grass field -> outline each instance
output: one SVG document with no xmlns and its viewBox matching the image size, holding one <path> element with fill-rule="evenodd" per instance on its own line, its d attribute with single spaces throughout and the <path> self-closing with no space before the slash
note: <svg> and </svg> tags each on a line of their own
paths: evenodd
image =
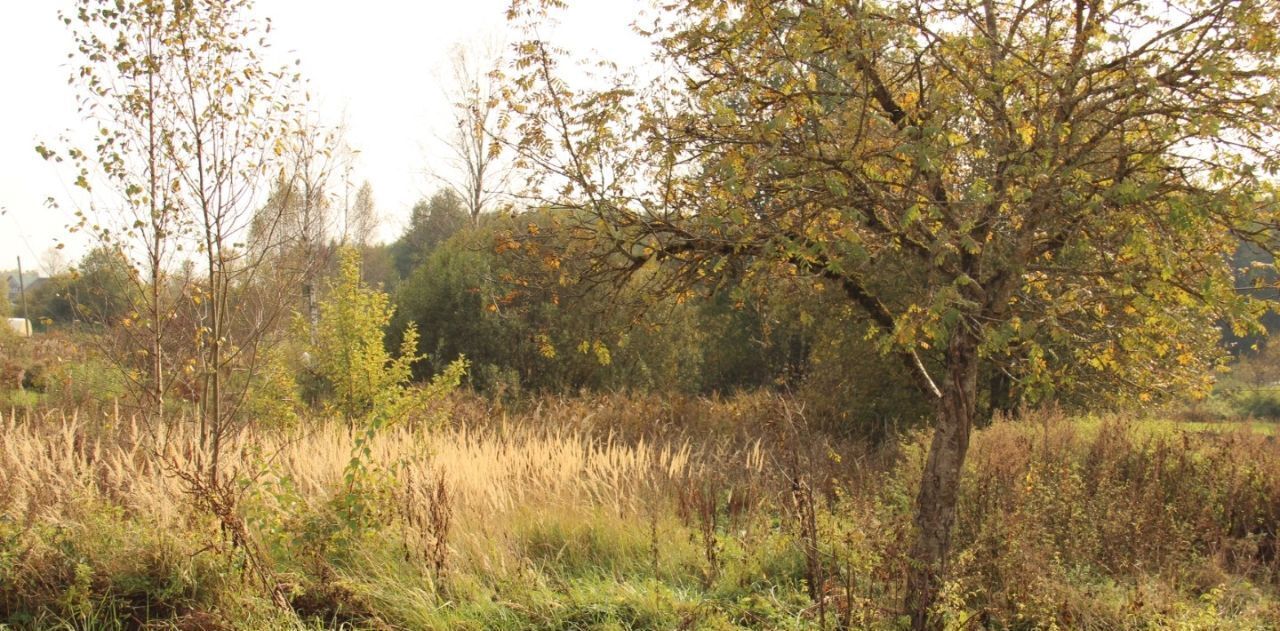
<svg viewBox="0 0 1280 631">
<path fill-rule="evenodd" d="M 912 501 L 927 436 L 920 433 L 876 451 L 807 431 L 784 400 L 759 395 L 724 401 L 690 401 L 662 410 L 623 397 L 558 400 L 507 416 L 470 400 L 456 401 L 446 429 L 392 427 L 373 442 L 371 472 L 353 483 L 344 476 L 354 445 L 345 425 L 320 422 L 290 432 L 243 435 L 229 458 L 237 472 L 225 515 L 183 477 L 200 453 L 181 426 L 157 433 L 128 421 L 5 418 L 0 437 L 0 619 L 13 628 L 116 629 L 130 628 L 607 629 L 788 629 L 897 628 Z M 1280 453 L 1266 424 L 1201 424 L 1041 414 L 981 430 L 975 435 L 958 518 L 955 558 L 941 611 L 953 628 L 1275 628 L 1280 612 L 1275 534 L 1280 512 Z"/>
</svg>

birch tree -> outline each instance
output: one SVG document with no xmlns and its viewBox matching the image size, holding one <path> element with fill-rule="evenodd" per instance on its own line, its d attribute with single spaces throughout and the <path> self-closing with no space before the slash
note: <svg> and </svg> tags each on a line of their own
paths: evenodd
<svg viewBox="0 0 1280 631">
<path fill-rule="evenodd" d="M 135 262 L 135 292 L 143 308 L 128 325 L 147 331 L 144 353 L 151 362 L 146 388 L 157 417 L 161 415 L 175 365 L 165 360 L 173 337 L 182 337 L 189 361 L 180 367 L 199 381 L 198 432 L 207 458 L 199 466 L 213 488 L 224 482 L 219 467 L 223 443 L 236 429 L 236 414 L 245 397 L 245 386 L 229 387 L 232 371 L 253 376 L 258 350 L 285 311 L 283 304 L 254 289 L 267 248 L 251 246 L 251 229 L 275 164 L 283 155 L 294 115 L 296 75 L 268 68 L 259 55 L 266 48 L 265 28 L 252 17 L 250 0 L 215 2 L 200 0 L 78 0 L 74 11 L 62 15 L 76 41 L 72 82 L 80 90 L 83 116 L 94 128 L 92 149 L 36 147 L 49 160 L 69 159 L 76 165 L 76 184 L 88 192 L 100 187 L 115 193 L 104 205 L 80 211 L 81 225 Z M 176 313 L 191 305 L 198 315 L 185 330 L 175 331 Z M 282 217 L 270 217 L 260 237 L 273 244 Z M 179 267 L 199 270 L 194 275 L 176 272 Z"/>
<path fill-rule="evenodd" d="M 451 75 L 446 94 L 454 113 L 453 130 L 446 140 L 453 174 L 442 178 L 462 202 L 473 226 L 477 225 L 481 214 L 492 209 L 507 191 L 511 173 L 510 161 L 504 152 L 503 128 L 500 124 L 502 100 L 500 74 L 501 57 L 495 46 L 472 46 L 457 45 L 451 54 Z"/>
<path fill-rule="evenodd" d="M 57 149 L 41 144 L 35 149 L 47 160 L 74 164 L 76 186 L 89 192 L 94 181 L 102 207 L 77 208 L 72 229 L 86 231 L 107 250 L 116 251 L 130 262 L 134 272 L 129 279 L 135 310 L 129 326 L 122 329 L 125 344 L 139 351 L 125 354 L 130 369 L 140 356 L 144 370 L 124 370 L 154 420 L 162 420 L 171 383 L 170 374 L 181 361 L 169 354 L 175 332 L 171 325 L 181 292 L 170 291 L 171 273 L 187 227 L 175 199 L 176 178 L 172 165 L 162 157 L 172 140 L 173 110 L 165 95 L 175 80 L 172 52 L 167 41 L 174 23 L 163 1 L 142 1 L 120 4 L 81 0 L 72 12 L 60 13 L 61 20 L 71 28 L 74 42 L 72 82 L 80 90 L 79 112 L 92 126 L 91 142 L 78 143 L 66 137 Z"/>
</svg>

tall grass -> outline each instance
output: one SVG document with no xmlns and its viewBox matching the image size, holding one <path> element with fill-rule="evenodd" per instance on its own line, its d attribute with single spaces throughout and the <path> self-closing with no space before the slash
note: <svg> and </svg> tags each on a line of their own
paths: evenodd
<svg viewBox="0 0 1280 631">
<path fill-rule="evenodd" d="M 281 628 L 301 625 L 361 628 L 894 628 L 911 531 L 911 505 L 928 435 L 916 434 L 880 452 L 807 431 L 796 407 L 777 397 L 749 395 L 727 400 L 650 400 L 615 397 L 549 399 L 525 409 L 503 411 L 466 397 L 453 401 L 453 423 L 442 429 L 394 425 L 370 443 L 371 476 L 358 487 L 347 477 L 354 441 L 346 424 L 314 421 L 291 431 L 245 432 L 223 456 L 237 483 L 235 511 L 251 541 L 233 543 L 223 521 L 201 509 L 180 473 L 203 457 L 194 435 L 181 424 L 155 429 L 126 419 L 47 415 L 0 418 L 0 622 L 23 628 L 126 628 L 158 624 L 184 628 Z M 978 431 L 964 481 L 949 582 L 939 613 L 957 628 L 1275 628 L 1280 567 L 1275 541 L 1280 515 L 1280 449 L 1272 438 L 1244 431 L 1190 432 L 1118 418 L 1084 421 L 1043 414 Z M 267 566 L 285 607 L 250 576 L 255 557 Z M 355 491 L 368 510 L 355 525 L 344 511 Z"/>
</svg>

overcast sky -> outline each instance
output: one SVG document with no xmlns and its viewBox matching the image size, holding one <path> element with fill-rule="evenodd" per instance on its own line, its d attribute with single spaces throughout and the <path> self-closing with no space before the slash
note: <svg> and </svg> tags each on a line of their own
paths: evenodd
<svg viewBox="0 0 1280 631">
<path fill-rule="evenodd" d="M 445 167 L 444 154 L 436 139 L 449 131 L 451 115 L 440 83 L 448 74 L 449 51 L 455 44 L 495 37 L 509 39 L 504 14 L 509 0 L 258 0 L 256 12 L 274 22 L 270 39 L 276 64 L 299 57 L 313 96 L 332 120 L 345 111 L 349 143 L 360 152 L 353 180 L 370 180 L 384 222 L 382 238 L 394 239 L 406 221 L 412 204 L 437 186 L 427 172 Z M 13 268 L 16 256 L 23 256 L 24 267 L 36 267 L 42 254 L 59 239 L 67 243 L 71 261 L 85 250 L 85 242 L 66 231 L 74 209 L 70 171 L 42 161 L 33 148 L 39 141 L 54 142 L 63 130 L 83 125 L 75 111 L 75 94 L 67 84 L 67 54 L 72 47 L 69 33 L 56 16 L 59 8 L 72 6 L 71 0 L 6 1 L 0 26 L 0 84 L 8 87 L 0 102 L 0 250 L 0 269 Z M 553 34 L 557 43 L 584 57 L 601 56 L 628 64 L 644 60 L 647 48 L 628 28 L 640 4 L 635 0 L 578 0 Z M 48 197 L 58 198 L 61 208 L 52 211 L 44 205 Z"/>
</svg>

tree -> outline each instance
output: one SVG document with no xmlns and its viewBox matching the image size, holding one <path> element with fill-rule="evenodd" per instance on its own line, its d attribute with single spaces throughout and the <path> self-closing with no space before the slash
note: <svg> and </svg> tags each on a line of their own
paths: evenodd
<svg viewBox="0 0 1280 631">
<path fill-rule="evenodd" d="M 119 251 L 104 247 L 96 247 L 82 258 L 66 291 L 78 318 L 111 326 L 119 323 L 134 311 L 132 284 L 133 269 Z"/>
<path fill-rule="evenodd" d="M 195 232 L 204 266 L 195 298 L 206 306 L 199 344 L 204 386 L 201 420 L 202 445 L 209 449 L 208 478 L 214 486 L 221 483 L 218 467 L 222 445 L 234 429 L 237 407 L 244 401 L 243 392 L 223 391 L 231 370 L 255 359 L 257 345 L 283 310 L 279 303 L 262 304 L 263 311 L 238 301 L 238 294 L 254 284 L 262 258 L 241 245 L 249 235 L 256 205 L 255 195 L 269 171 L 267 157 L 280 148 L 289 123 L 285 116 L 290 108 L 289 75 L 264 69 L 257 51 L 265 43 L 250 15 L 248 0 L 216 3 L 180 3 L 174 6 L 172 42 L 178 81 L 169 95 L 178 103 L 174 109 L 179 131 L 165 156 L 175 165 L 182 202 L 194 215 Z M 234 327 L 241 327 L 234 345 L 232 334 Z"/>
<path fill-rule="evenodd" d="M 1059 380 L 1144 399 L 1207 384 L 1205 366 L 1217 358 L 1215 321 L 1222 317 L 1244 329 L 1257 314 L 1254 302 L 1234 291 L 1229 261 L 1238 237 L 1267 245 L 1275 234 L 1276 107 L 1279 8 L 1274 2 L 1209 0 L 1157 4 L 1066 0 L 956 2 L 949 0 L 836 1 L 689 0 L 672 4 L 650 31 L 658 59 L 673 73 L 648 84 L 573 90 L 560 76 L 559 53 L 534 37 L 517 45 L 514 106 L 520 164 L 534 173 L 529 185 L 548 202 L 577 209 L 591 218 L 576 230 L 599 245 L 597 265 L 625 276 L 660 261 L 682 265 L 689 280 L 716 274 L 733 261 L 747 261 L 759 275 L 779 266 L 830 284 L 870 318 L 881 351 L 897 358 L 935 408 L 934 432 L 916 503 L 916 534 L 905 602 L 916 628 L 937 627 L 929 615 L 945 573 L 961 473 L 978 408 L 980 374 L 993 367 L 1014 378 L 1022 391 L 1051 397 Z M 554 0 L 513 4 L 510 14 L 533 32 Z"/>
<path fill-rule="evenodd" d="M 60 275 L 68 271 L 68 263 L 60 247 L 50 247 L 43 252 L 40 257 L 39 262 L 40 269 L 46 277 L 51 277 Z"/>
<path fill-rule="evenodd" d="M 136 291 L 148 304 L 142 323 L 151 331 L 147 352 L 154 363 L 149 391 L 158 418 L 166 387 L 165 336 L 186 304 L 199 311 L 180 333 L 187 336 L 188 361 L 182 367 L 200 375 L 199 434 L 208 459 L 197 463 L 210 488 L 223 488 L 218 465 L 224 440 L 233 434 L 237 410 L 244 400 L 243 389 L 227 388 L 232 371 L 254 374 L 259 346 L 284 310 L 274 294 L 253 291 L 267 249 L 248 243 L 253 236 L 274 244 L 273 231 L 253 235 L 251 228 L 272 159 L 283 155 L 292 118 L 293 87 L 299 77 L 265 67 L 257 52 L 267 44 L 247 0 L 225 2 L 78 0 L 75 12 L 62 15 L 77 40 L 72 81 L 82 92 L 85 115 L 95 124 L 94 150 L 85 151 L 72 146 L 59 153 L 42 146 L 36 149 L 49 160 L 71 159 L 79 168 L 76 184 L 87 192 L 106 181 L 118 196 L 120 211 L 103 223 L 86 211 L 79 213 L 104 244 L 139 261 L 142 273 L 133 275 Z M 189 255 L 202 261 L 198 275 L 181 274 L 178 291 L 171 291 L 170 274 Z M 279 226 L 279 217 L 266 222 L 266 226 Z"/>
<path fill-rule="evenodd" d="M 392 247 L 392 257 L 395 267 L 401 278 L 405 278 L 440 244 L 467 225 L 467 215 L 460 199 L 452 190 L 442 189 L 434 194 L 429 200 L 422 200 L 413 206 L 409 224 L 404 233 Z"/>
<path fill-rule="evenodd" d="M 1238 358 L 1259 350 L 1266 346 L 1268 336 L 1280 329 L 1280 314 L 1275 311 L 1274 304 L 1280 301 L 1280 279 L 1276 272 L 1276 261 L 1271 252 L 1250 242 L 1244 241 L 1233 255 L 1232 264 L 1237 270 L 1236 285 L 1241 290 L 1256 298 L 1273 304 L 1273 308 L 1262 315 L 1262 323 L 1266 333 L 1252 332 L 1244 336 L 1239 335 L 1228 326 L 1221 326 L 1224 345 Z"/>
<path fill-rule="evenodd" d="M 335 177 L 350 166 L 352 153 L 345 140 L 344 126 L 326 126 L 314 121 L 308 113 L 292 123 L 287 134 L 275 148 L 284 162 L 273 184 L 271 195 L 253 219 L 251 240 L 274 269 L 283 273 L 289 282 L 282 284 L 282 291 L 292 291 L 295 285 L 300 292 L 301 308 L 307 319 L 309 337 L 313 340 L 318 316 L 317 283 L 331 261 L 334 241 L 345 242 L 351 219 L 345 215 L 346 207 L 337 209 L 334 198 Z"/>
<path fill-rule="evenodd" d="M 366 286 L 360 276 L 360 255 L 354 248 L 346 247 L 339 254 L 339 272 L 327 299 L 320 307 L 320 317 L 316 340 L 312 346 L 312 356 L 319 374 L 326 382 L 335 408 L 349 421 L 366 417 L 387 402 L 388 393 L 398 393 L 409 382 L 413 365 L 421 358 L 417 354 L 417 328 L 411 325 L 404 330 L 399 357 L 393 358 L 384 346 L 383 335 L 395 312 L 386 293 Z"/>
<path fill-rule="evenodd" d="M 392 339 L 410 322 L 422 332 L 418 350 L 430 354 L 431 362 L 418 369 L 442 370 L 450 359 L 465 355 L 473 365 L 471 385 L 494 394 L 528 391 L 576 392 L 584 389 L 702 393 L 772 385 L 806 358 L 802 316 L 765 324 L 765 318 L 802 308 L 788 296 L 775 296 L 771 305 L 745 287 L 726 288 L 709 301 L 696 292 L 654 296 L 639 282 L 617 291 L 583 275 L 590 262 L 563 253 L 573 242 L 556 227 L 572 221 L 563 210 L 538 210 L 515 215 L 486 215 L 478 228 L 462 230 L 437 247 L 397 287 Z M 638 302 L 655 302 L 642 313 L 626 306 Z"/>
<path fill-rule="evenodd" d="M 28 291 L 32 318 L 50 324 L 66 325 L 79 321 L 99 325 L 105 330 L 124 323 L 124 336 L 138 335 L 147 338 L 146 333 L 133 329 L 133 317 L 137 315 L 133 282 L 135 271 L 119 250 L 105 245 L 99 245 L 88 252 L 74 269 L 41 279 L 40 283 Z M 130 349 L 147 348 L 147 339 L 131 339 Z M 129 369 L 145 371 L 148 365 L 131 363 L 129 358 L 121 358 L 121 363 L 129 363 Z"/>
<path fill-rule="evenodd" d="M 411 325 L 403 330 L 399 355 L 393 358 L 384 342 L 384 333 L 395 312 L 386 293 L 366 285 L 361 279 L 359 250 L 349 246 L 339 250 L 339 270 L 326 300 L 322 305 L 316 341 L 311 345 L 311 353 L 318 373 L 328 388 L 331 406 L 343 415 L 353 433 L 351 458 L 343 471 L 344 491 L 334 498 L 341 520 L 357 532 L 370 526 L 372 488 L 369 474 L 381 467 L 369 445 L 383 428 L 408 420 L 438 425 L 446 418 L 437 403 L 458 387 L 467 372 L 467 361 L 459 356 L 421 388 L 410 384 L 412 367 L 423 358 L 417 354 L 418 331 Z"/>
<path fill-rule="evenodd" d="M 41 145 L 35 148 L 45 160 L 71 160 L 78 169 L 76 185 L 88 192 L 91 180 L 115 193 L 111 214 L 78 209 L 73 230 L 88 230 L 104 250 L 114 250 L 139 270 L 130 276 L 130 289 L 138 311 L 131 337 L 145 342 L 141 349 L 147 361 L 145 371 L 133 383 L 146 399 L 153 419 L 162 418 L 171 374 L 177 362 L 165 354 L 168 339 L 176 333 L 169 326 L 182 292 L 168 292 L 169 270 L 173 266 L 188 224 L 176 202 L 174 165 L 163 157 L 175 143 L 174 102 L 165 99 L 177 78 L 170 36 L 176 23 L 163 2 L 153 0 L 113 3 L 79 0 L 74 12 L 60 13 L 61 20 L 73 30 L 76 52 L 71 82 L 81 88 L 80 112 L 95 123 L 96 132 L 92 150 L 82 150 L 64 138 L 67 148 L 60 152 Z"/>
<path fill-rule="evenodd" d="M 397 284 L 398 278 L 392 257 L 394 244 L 378 243 L 364 247 L 362 253 L 362 277 L 370 286 L 380 287 L 386 291 L 391 291 Z"/>
<path fill-rule="evenodd" d="M 375 203 L 372 187 L 368 181 L 363 181 L 346 216 L 346 231 L 347 241 L 353 245 L 362 248 L 372 245 L 375 239 L 380 219 Z"/>
<path fill-rule="evenodd" d="M 455 116 L 452 136 L 446 140 L 454 172 L 450 177 L 442 178 L 461 201 L 473 227 L 478 225 L 480 215 L 490 209 L 506 190 L 511 172 L 509 160 L 503 155 L 504 147 L 502 128 L 499 124 L 501 101 L 499 75 L 500 58 L 496 46 L 467 46 L 455 45 L 451 58 L 451 80 L 446 95 L 453 107 Z"/>
</svg>

